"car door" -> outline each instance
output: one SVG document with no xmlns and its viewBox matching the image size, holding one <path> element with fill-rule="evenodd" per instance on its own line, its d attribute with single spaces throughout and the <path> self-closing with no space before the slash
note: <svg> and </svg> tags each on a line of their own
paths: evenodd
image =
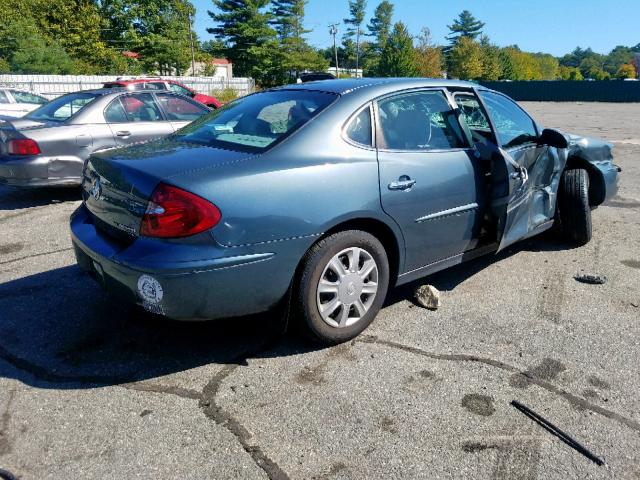
<svg viewBox="0 0 640 480">
<path fill-rule="evenodd" d="M 405 272 L 410 272 L 462 253 L 475 247 L 486 202 L 481 163 L 463 132 L 458 120 L 458 111 L 452 107 L 448 95 L 442 89 L 427 89 L 395 94 L 376 101 L 377 141 L 381 200 L 384 211 L 393 217 L 402 230 L 405 241 Z"/>
<path fill-rule="evenodd" d="M 171 124 L 176 131 L 204 115 L 210 112 L 210 109 L 199 103 L 176 94 L 170 93 L 159 93 L 155 94 L 166 118 L 171 122 Z"/>
<path fill-rule="evenodd" d="M 105 119 L 111 129 L 118 146 L 125 146 L 166 136 L 174 132 L 171 122 L 167 120 L 152 93 L 135 92 L 121 95 L 115 98 L 105 109 Z"/>
<path fill-rule="evenodd" d="M 479 94 L 489 115 L 492 126 L 497 136 L 498 152 L 502 159 L 502 171 L 494 170 L 492 203 L 494 214 L 498 220 L 497 229 L 500 250 L 520 240 L 539 233 L 552 225 L 555 207 L 557 185 L 562 171 L 562 164 L 556 149 L 542 144 L 539 140 L 538 127 L 529 115 L 511 99 L 497 92 L 480 90 Z"/>
</svg>

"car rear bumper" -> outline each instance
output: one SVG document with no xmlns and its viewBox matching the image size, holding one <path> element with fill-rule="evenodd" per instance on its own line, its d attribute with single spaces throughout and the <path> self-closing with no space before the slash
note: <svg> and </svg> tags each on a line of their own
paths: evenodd
<svg viewBox="0 0 640 480">
<path fill-rule="evenodd" d="M 7 156 L 0 156 L 0 184 L 19 187 L 67 186 L 80 186 L 83 161 L 76 157 L 21 156 L 17 157 Z"/>
<path fill-rule="evenodd" d="M 118 245 L 95 227 L 87 210 L 82 205 L 71 217 L 71 234 L 77 262 L 81 268 L 91 274 L 106 290 L 127 301 L 141 306 L 147 310 L 177 320 L 207 320 L 246 315 L 265 311 L 274 306 L 286 293 L 295 269 L 294 256 L 286 254 L 281 255 L 269 245 L 264 245 L 265 249 L 242 247 L 235 248 L 213 247 L 218 255 L 204 260 L 190 260 L 186 258 L 175 258 L 176 246 L 170 242 L 155 241 L 156 245 L 165 244 L 167 261 L 160 263 L 145 261 L 144 254 L 133 260 L 131 253 L 137 241 L 155 242 L 151 239 L 135 240 L 131 246 Z M 151 285 L 150 291 L 144 290 Z"/>
</svg>

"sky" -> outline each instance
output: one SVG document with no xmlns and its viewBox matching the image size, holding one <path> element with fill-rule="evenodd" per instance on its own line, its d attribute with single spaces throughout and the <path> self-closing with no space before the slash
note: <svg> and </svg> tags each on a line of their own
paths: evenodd
<svg viewBox="0 0 640 480">
<path fill-rule="evenodd" d="M 394 21 L 404 21 L 413 35 L 417 35 L 424 26 L 428 27 L 432 33 L 433 40 L 440 45 L 446 44 L 447 28 L 462 10 L 468 9 L 479 19 L 486 23 L 484 31 L 499 47 L 516 44 L 525 51 L 550 53 L 558 57 L 573 50 L 576 46 L 589 47 L 600 53 L 607 53 L 617 45 L 633 46 L 640 43 L 640 0 L 531 0 L 526 2 L 519 0 L 392 0 L 395 6 Z M 319 48 L 332 46 L 332 38 L 328 32 L 328 24 L 342 21 L 348 14 L 348 0 L 309 0 L 306 11 L 306 28 L 314 30 L 307 35 L 310 44 Z M 195 30 L 202 41 L 214 38 L 205 30 L 214 24 L 206 12 L 214 8 L 212 0 L 191 0 L 196 8 Z M 366 20 L 368 22 L 379 0 L 368 0 L 368 14 Z M 340 38 L 346 29 L 342 24 L 338 27 Z"/>
</svg>

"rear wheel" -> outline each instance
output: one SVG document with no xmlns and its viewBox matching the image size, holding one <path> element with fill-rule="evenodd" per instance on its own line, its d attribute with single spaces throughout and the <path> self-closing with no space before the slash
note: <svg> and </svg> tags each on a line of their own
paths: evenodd
<svg viewBox="0 0 640 480">
<path fill-rule="evenodd" d="M 560 220 L 562 236 L 567 240 L 580 246 L 584 245 L 590 241 L 592 237 L 592 226 L 591 209 L 589 203 L 589 179 L 588 172 L 583 169 L 569 169 L 564 172 L 562 176 L 558 194 L 558 216 Z"/>
<path fill-rule="evenodd" d="M 295 300 L 295 305 L 303 330 L 312 340 L 325 344 L 335 344 L 347 341 L 355 337 L 368 327 L 379 311 L 384 301 L 389 283 L 389 268 L 387 256 L 383 245 L 374 237 L 366 232 L 352 230 L 337 233 L 325 238 L 312 247 L 305 257 Z"/>
</svg>

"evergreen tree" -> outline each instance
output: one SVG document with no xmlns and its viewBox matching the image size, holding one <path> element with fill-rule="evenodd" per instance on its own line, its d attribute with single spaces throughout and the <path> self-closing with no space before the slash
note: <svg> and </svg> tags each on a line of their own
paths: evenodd
<svg viewBox="0 0 640 480">
<path fill-rule="evenodd" d="M 278 51 L 278 45 L 275 38 L 277 32 L 268 24 L 272 19 L 272 13 L 265 11 L 271 0 L 213 0 L 214 5 L 218 8 L 216 12 L 208 11 L 209 16 L 219 25 L 206 29 L 209 33 L 214 34 L 216 38 L 225 42 L 225 55 L 234 63 L 234 71 L 240 76 L 247 76 L 255 78 L 261 85 L 270 85 L 275 81 L 276 69 L 276 55 Z"/>
<path fill-rule="evenodd" d="M 292 38 L 302 39 L 305 34 L 311 31 L 305 30 L 303 25 L 307 0 L 272 0 L 272 8 L 271 10 L 273 18 L 272 22 L 281 40 Z"/>
<path fill-rule="evenodd" d="M 382 0 L 375 10 L 374 15 L 367 26 L 368 36 L 373 37 L 374 41 L 370 43 L 365 56 L 365 70 L 367 75 L 378 75 L 380 58 L 391 32 L 393 12 L 394 6 L 389 0 Z"/>
<path fill-rule="evenodd" d="M 349 25 L 342 44 L 347 48 L 347 44 L 346 40 L 350 40 L 355 36 L 355 65 L 356 71 L 359 67 L 360 61 L 360 38 L 363 34 L 362 25 L 364 21 L 366 10 L 366 0 L 349 0 L 349 7 L 350 17 L 343 20 L 345 24 Z"/>
<path fill-rule="evenodd" d="M 273 0 L 272 12 L 273 18 L 272 23 L 278 33 L 281 48 L 277 55 L 277 62 L 280 66 L 280 78 L 277 83 L 289 82 L 305 70 L 318 71 L 325 71 L 328 67 L 328 63 L 321 54 L 309 46 L 304 36 L 309 30 L 304 29 L 304 20 L 306 0 Z"/>
<path fill-rule="evenodd" d="M 452 46 L 456 44 L 458 40 L 463 37 L 473 40 L 476 40 L 482 33 L 485 23 L 482 22 L 474 17 L 468 10 L 465 10 L 459 14 L 458 18 L 454 20 L 453 24 L 448 26 L 450 33 L 447 37 Z"/>
<path fill-rule="evenodd" d="M 380 63 L 380 70 L 381 76 L 390 77 L 414 77 L 418 73 L 415 60 L 413 40 L 404 23 L 398 21 L 394 26 L 393 30 L 387 42 L 383 51 Z"/>
</svg>

